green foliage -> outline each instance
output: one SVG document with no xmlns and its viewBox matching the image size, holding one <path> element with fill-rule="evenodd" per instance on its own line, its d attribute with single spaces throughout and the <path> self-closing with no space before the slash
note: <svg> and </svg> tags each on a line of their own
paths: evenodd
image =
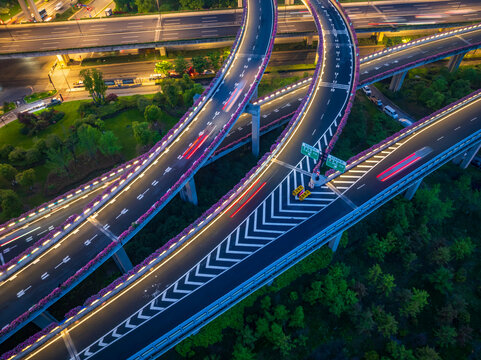
<svg viewBox="0 0 481 360">
<path fill-rule="evenodd" d="M 202 73 L 208 66 L 208 62 L 206 58 L 202 56 L 194 56 L 192 59 L 192 63 L 194 68 L 198 73 Z"/>
<path fill-rule="evenodd" d="M 144 116 L 145 120 L 149 122 L 150 123 L 155 123 L 159 120 L 161 116 L 161 112 L 160 108 L 156 105 L 152 104 L 145 107 Z"/>
<path fill-rule="evenodd" d="M 4 217 L 8 218 L 12 218 L 17 216 L 21 214 L 22 210 L 22 203 L 19 197 L 14 191 L 10 190 L 6 190 L 0 189 L 0 212 Z"/>
<path fill-rule="evenodd" d="M 9 162 L 17 166 L 23 166 L 26 160 L 26 157 L 27 153 L 25 149 L 21 147 L 16 147 L 9 153 L 8 158 Z"/>
<path fill-rule="evenodd" d="M 409 292 L 409 296 L 406 300 L 400 311 L 401 315 L 416 318 L 419 313 L 424 309 L 424 307 L 428 305 L 428 301 L 429 295 L 427 291 L 414 288 Z"/>
<path fill-rule="evenodd" d="M 149 130 L 149 126 L 147 122 L 133 122 L 132 127 L 134 135 L 134 137 L 139 144 L 142 145 L 151 145 L 160 138 L 159 134 L 153 131 Z"/>
<path fill-rule="evenodd" d="M 369 235 L 367 240 L 365 244 L 366 249 L 370 257 L 382 262 L 384 261 L 385 256 L 393 250 L 396 242 L 395 235 L 391 232 L 389 232 L 386 237 L 379 239 L 377 232 Z"/>
<path fill-rule="evenodd" d="M 154 11 L 156 8 L 156 1 L 154 0 L 135 0 L 135 3 L 137 7 L 139 13 L 143 13 L 150 12 Z"/>
<path fill-rule="evenodd" d="M 327 274 L 323 277 L 323 281 L 321 291 L 321 303 L 326 306 L 327 306 L 330 312 L 339 317 L 342 313 L 351 309 L 353 305 L 358 302 L 357 295 L 353 290 L 349 289 L 347 279 L 350 271 L 349 267 L 342 263 L 338 263 L 331 266 Z"/>
<path fill-rule="evenodd" d="M 173 66 L 171 62 L 166 60 L 162 60 L 162 61 L 157 62 L 154 69 L 155 73 L 157 73 L 161 74 L 165 76 L 168 75 L 169 71 L 173 69 Z"/>
<path fill-rule="evenodd" d="M 451 248 L 452 253 L 453 253 L 456 260 L 461 260 L 472 255 L 476 247 L 476 246 L 473 242 L 470 237 L 464 237 L 466 238 L 462 238 L 456 239 L 454 243 Z"/>
<path fill-rule="evenodd" d="M 305 324 L 304 317 L 304 311 L 302 306 L 297 306 L 293 313 L 291 315 L 289 326 L 295 328 L 304 328 Z"/>
<path fill-rule="evenodd" d="M 179 0 L 179 2 L 182 8 L 185 9 L 192 10 L 196 10 L 201 9 L 204 5 L 204 0 Z"/>
<path fill-rule="evenodd" d="M 121 148 L 122 148 L 119 142 L 119 140 L 114 134 L 112 131 L 106 131 L 100 136 L 98 144 L 99 149 L 102 154 L 111 156 L 116 154 L 120 152 Z"/>
<path fill-rule="evenodd" d="M 434 329 L 435 338 L 436 336 L 436 341 L 439 346 L 443 348 L 451 346 L 455 344 L 456 340 L 457 333 L 455 328 L 450 326 L 441 326 L 441 327 L 435 330 Z"/>
<path fill-rule="evenodd" d="M 382 307 L 376 305 L 372 310 L 374 320 L 377 326 L 379 332 L 386 338 L 388 338 L 394 335 L 398 332 L 398 323 L 394 316 L 390 313 L 386 312 Z"/>
<path fill-rule="evenodd" d="M 453 289 L 452 278 L 453 280 L 453 275 L 452 271 L 448 268 L 441 266 L 428 276 L 429 281 L 432 283 L 435 289 L 443 293 L 451 292 Z"/>
<path fill-rule="evenodd" d="M 94 68 L 95 69 L 84 69 L 80 71 L 80 77 L 86 90 L 88 91 L 93 100 L 97 104 L 102 104 L 105 99 L 105 94 L 107 89 L 107 85 L 104 82 L 103 76 L 101 72 Z"/>
<path fill-rule="evenodd" d="M 146 98 L 142 96 L 138 96 L 136 101 L 139 112 L 145 114 L 145 111 L 147 107 L 151 104 L 151 101 Z"/>
<path fill-rule="evenodd" d="M 49 148 L 46 153 L 47 157 L 47 165 L 49 166 L 59 174 L 70 174 L 69 164 L 72 157 L 72 155 L 64 146 L 59 148 Z"/>
<path fill-rule="evenodd" d="M 24 171 L 17 174 L 15 178 L 16 182 L 22 186 L 26 188 L 30 188 L 34 185 L 36 178 L 35 170 L 33 169 L 29 169 Z"/>
<path fill-rule="evenodd" d="M 392 356 L 392 359 L 397 360 L 416 360 L 412 350 L 406 348 L 405 346 L 394 341 L 391 341 L 387 343 L 386 348 L 387 352 Z"/>
<path fill-rule="evenodd" d="M 182 74 L 186 71 L 188 64 L 184 57 L 180 56 L 178 56 L 174 61 L 173 67 L 176 73 Z"/>
<path fill-rule="evenodd" d="M 88 125 L 83 125 L 78 128 L 77 132 L 78 142 L 78 147 L 82 152 L 86 152 L 92 160 L 96 156 L 98 147 L 98 143 L 101 136 L 101 132 L 99 130 Z"/>
<path fill-rule="evenodd" d="M 15 180 L 16 174 L 17 176 L 17 172 L 16 168 L 9 164 L 0 164 L 0 178 L 4 180 L 6 182 L 10 183 Z"/>
<path fill-rule="evenodd" d="M 210 67 L 216 71 L 217 71 L 220 69 L 221 63 L 221 54 L 217 51 L 216 51 L 208 54 L 209 63 Z"/>
<path fill-rule="evenodd" d="M 436 351 L 436 350 L 428 346 L 427 346 L 420 348 L 416 349 L 415 353 L 417 360 L 442 360 L 440 356 Z"/>
</svg>

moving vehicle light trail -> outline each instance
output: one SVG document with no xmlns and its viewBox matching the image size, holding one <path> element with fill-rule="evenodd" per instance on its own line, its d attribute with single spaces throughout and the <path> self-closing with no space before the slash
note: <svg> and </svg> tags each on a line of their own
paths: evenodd
<svg viewBox="0 0 481 360">
<path fill-rule="evenodd" d="M 231 218 L 235 216 L 252 198 L 266 185 L 266 182 L 264 182 L 247 200 L 232 214 L 230 216 Z M 256 181 L 256 182 L 257 183 L 259 180 Z"/>
<path fill-rule="evenodd" d="M 383 182 L 387 180 L 418 161 L 428 154 L 432 152 L 431 148 L 427 147 L 424 147 L 400 161 L 385 170 L 376 177 Z"/>
</svg>

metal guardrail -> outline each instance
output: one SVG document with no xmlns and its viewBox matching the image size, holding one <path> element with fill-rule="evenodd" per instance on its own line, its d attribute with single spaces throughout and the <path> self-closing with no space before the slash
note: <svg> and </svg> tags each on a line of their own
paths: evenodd
<svg viewBox="0 0 481 360">
<path fill-rule="evenodd" d="M 463 152 L 474 144 L 481 140 L 481 129 L 479 131 L 443 152 L 410 174 L 377 195 L 372 199 L 335 222 L 325 230 L 307 240 L 301 245 L 277 260 L 247 281 L 240 285 L 193 316 L 179 325 L 150 345 L 130 357 L 129 360 L 152 359 L 166 352 L 182 340 L 195 333 L 202 327 L 239 302 L 253 292 L 271 281 L 276 277 L 316 250 L 328 243 L 331 238 L 351 227 L 378 208 L 411 186 L 414 181 L 421 179 L 428 175 Z"/>
</svg>

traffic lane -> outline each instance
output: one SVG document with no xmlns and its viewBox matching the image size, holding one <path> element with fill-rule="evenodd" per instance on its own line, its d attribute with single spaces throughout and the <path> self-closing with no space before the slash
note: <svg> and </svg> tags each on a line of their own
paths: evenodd
<svg viewBox="0 0 481 360">
<path fill-rule="evenodd" d="M 481 128 L 481 120 L 474 114 L 478 114 L 481 109 L 481 100 L 476 100 L 474 103 L 453 114 L 435 122 L 435 123 L 417 132 L 406 139 L 401 140 L 403 145 L 377 164 L 365 175 L 361 178 L 346 191 L 345 195 L 358 206 L 359 206 L 376 195 L 382 190 L 387 188 L 437 155 L 449 147 L 455 144 Z M 433 151 L 422 158 L 385 181 L 381 181 L 376 177 L 387 169 L 419 150 L 428 145 Z M 360 189 L 357 189 L 363 184 L 367 184 Z"/>
<path fill-rule="evenodd" d="M 87 230 L 79 228 L 85 224 L 85 222 L 77 229 L 81 232 L 75 231 L 70 235 L 65 238 L 71 239 L 66 246 L 61 246 L 64 242 L 60 242 L 58 245 L 62 251 L 60 255 L 62 259 L 65 254 L 71 252 L 72 247 L 77 246 L 81 243 L 81 239 L 89 238 L 90 237 L 85 235 L 88 234 L 89 230 L 92 230 L 91 235 L 97 235 L 98 231 L 95 231 L 96 228 L 88 227 Z M 261 36 L 257 37 L 254 32 L 251 33 L 247 32 L 241 47 L 239 51 L 248 50 L 243 53 L 248 53 L 249 50 L 255 54 L 255 47 L 256 41 L 267 45 L 270 38 L 270 32 L 261 32 Z M 90 253 L 82 252 L 83 263 L 72 263 L 62 275 L 68 275 L 63 278 L 64 280 L 74 273 L 89 260 L 93 258 L 96 253 Z M 14 281 L 17 289 L 21 289 L 26 280 L 26 276 L 34 267 L 29 264 L 25 268 L 18 272 L 18 281 Z M 268 13 L 268 14 L 259 18 L 252 16 L 250 17 L 250 22 L 247 26 L 250 28 L 260 22 L 272 21 L 272 13 Z M 50 265 L 58 264 L 59 254 L 55 254 L 54 252 L 49 251 L 44 254 L 49 261 Z M 125 217 L 132 216 L 136 219 L 152 205 L 148 203 L 148 206 L 140 210 L 143 211 L 132 215 L 132 211 L 127 213 Z M 244 61 L 248 61 L 248 58 L 243 56 L 236 57 L 234 67 L 238 63 L 244 66 Z M 258 70 L 250 71 L 252 70 L 246 71 L 245 66 L 242 73 L 247 75 L 246 78 L 253 78 Z M 225 82 L 229 83 L 237 78 L 238 73 L 233 73 L 231 76 L 227 75 Z M 221 99 L 226 97 L 227 88 L 219 89 Z M 101 210 L 97 212 L 97 221 L 101 220 L 102 211 Z M 253 66 L 257 61 L 260 65 L 261 61 L 262 61 L 260 57 L 253 60 Z M 266 48 L 258 47 L 258 52 L 265 52 Z M 254 44 L 253 49 L 244 49 L 243 46 L 250 46 Z M 124 224 L 123 229 L 126 229 L 125 223 L 129 220 L 121 219 Z M 103 249 L 105 245 L 95 247 L 98 249 Z M 146 181 L 147 176 L 145 177 L 136 177 Z M 102 226 L 106 225 L 104 221 L 98 225 Z M 110 231 L 115 229 L 112 223 L 112 229 L 107 229 Z M 265 20 L 265 16 L 269 16 L 269 20 Z M 197 122 L 202 126 L 202 121 Z M 49 290 L 53 289 L 56 286 L 52 286 Z M 189 131 L 187 135 L 191 135 Z M 154 199 L 158 201 L 158 197 Z M 47 295 L 47 291 L 43 296 Z M 75 253 L 81 253 L 76 251 L 75 251 Z M 25 311 L 26 307 L 22 310 Z"/>
<path fill-rule="evenodd" d="M 190 130 L 177 139 L 169 148 L 169 152 L 165 155 L 157 166 L 144 174 L 141 178 L 137 177 L 128 188 L 132 185 L 131 189 L 122 191 L 122 196 L 117 196 L 114 205 L 117 210 L 128 209 L 119 221 L 113 221 L 112 211 L 107 206 L 99 211 L 98 221 L 111 227 L 111 231 L 117 235 L 126 229 L 125 224 L 134 221 L 149 209 L 152 204 L 163 196 L 172 183 L 190 168 L 193 161 L 199 158 L 228 121 L 237 110 L 236 104 L 242 100 L 248 91 L 249 87 L 258 73 L 258 69 L 262 62 L 260 55 L 264 56 L 266 49 L 255 44 L 269 44 L 270 35 L 267 31 L 255 37 L 251 34 L 247 34 L 239 51 L 241 55 L 236 58 L 222 85 L 218 88 L 209 102 L 203 109 L 202 119 L 200 116 L 189 125 Z M 247 25 L 251 28 L 256 27 L 260 21 L 264 21 L 265 15 L 259 21 L 255 16 L 251 16 L 253 24 Z M 167 175 L 167 182 L 162 178 Z"/>
<path fill-rule="evenodd" d="M 150 30 L 134 31 L 136 32 L 126 31 L 120 33 L 91 35 L 83 32 L 77 35 L 48 38 L 40 40 L 35 38 L 24 40 L 20 40 L 0 42 L 0 51 L 5 53 L 29 52 L 33 50 L 40 51 L 64 49 L 85 48 L 102 46 L 149 43 L 165 41 L 171 41 L 214 38 L 236 36 L 238 29 L 238 25 L 227 25 L 214 28 L 175 30 L 167 30 L 158 32 Z"/>
<path fill-rule="evenodd" d="M 42 254 L 34 261 L 18 271 L 7 280 L 0 284 L 0 329 L 8 324 L 47 295 L 99 253 L 99 249 L 105 248 L 112 240 L 87 221 L 79 226 L 79 232 L 74 231 L 63 239 L 56 245 L 50 248 L 48 252 Z"/>
<path fill-rule="evenodd" d="M 260 124 L 261 128 L 275 121 L 296 111 L 303 99 L 308 88 L 299 88 L 280 97 L 261 105 Z M 251 115 L 244 113 L 236 122 L 233 128 L 228 133 L 217 149 L 220 149 L 231 144 L 237 140 L 252 133 L 252 124 Z"/>
<path fill-rule="evenodd" d="M 148 302 L 159 295 L 178 279 L 184 275 L 188 269 L 193 267 L 215 248 L 219 242 L 229 235 L 232 229 L 242 224 L 245 218 L 240 215 L 231 218 L 229 212 L 225 216 L 223 221 L 218 221 L 203 234 L 197 237 L 194 244 L 185 243 L 154 269 L 137 281 L 134 285 L 123 291 L 121 296 L 103 305 L 101 309 L 102 314 L 91 314 L 68 330 L 79 352 L 89 346 L 94 340 L 104 336 L 106 332 L 115 327 Z M 128 351 L 137 351 L 153 340 L 148 334 L 139 337 L 144 339 L 134 344 L 129 335 L 129 341 L 130 347 Z M 290 170 L 281 168 L 281 171 L 273 172 L 270 184 L 274 184 Z M 269 190 L 263 189 L 255 196 L 261 198 L 267 195 Z M 155 340 L 162 332 L 150 332 Z M 105 317 L 101 315 L 106 311 L 116 316 Z M 110 355 L 117 352 L 109 347 L 106 349 Z M 99 353 L 100 358 L 105 355 L 105 351 Z M 119 351 L 127 351 L 121 346 Z M 118 348 L 116 342 L 114 348 Z"/>
<path fill-rule="evenodd" d="M 46 213 L 37 219 L 27 223 L 26 225 L 11 232 L 5 235 L 0 235 L 0 253 L 3 255 L 5 263 L 11 260 L 55 228 L 63 223 L 67 218 L 73 214 L 80 214 L 88 203 L 96 196 L 103 192 L 109 184 L 108 183 L 74 200 L 67 202 L 63 205 L 59 205 L 51 211 Z"/>
<path fill-rule="evenodd" d="M 206 236 L 199 235 L 196 239 L 195 248 L 184 245 L 181 251 L 177 251 L 170 258 L 182 256 L 182 268 L 185 269 L 193 266 L 201 260 L 200 254 L 205 254 L 212 250 L 218 244 L 219 240 L 214 239 L 206 233 Z M 256 207 L 256 203 L 249 204 L 235 216 L 232 218 L 225 214 L 219 219 L 211 226 L 208 232 L 210 234 L 215 234 L 215 239 L 224 239 L 230 231 L 226 231 L 227 223 L 230 230 L 240 225 L 245 218 L 245 214 L 249 213 Z M 98 325 L 83 326 L 83 332 L 80 327 L 69 330 L 76 344 L 79 344 L 78 348 L 84 348 L 90 345 L 93 339 L 100 338 L 106 333 L 101 331 L 90 337 L 90 330 L 95 331 L 101 327 L 99 323 Z M 263 188 L 256 195 L 256 199 L 263 199 L 273 190 L 272 186 L 276 187 L 279 182 L 284 179 L 286 175 L 290 170 L 283 167 L 279 168 L 276 167 L 275 171 L 271 170 L 261 179 L 269 185 Z M 111 313 L 121 314 L 115 318 L 125 319 L 132 313 L 133 305 L 126 305 L 125 300 L 121 301 L 119 297 L 118 302 L 114 301 L 110 304 L 104 306 L 112 306 L 107 310 Z M 176 274 L 174 270 L 179 270 L 177 267 L 170 271 L 169 262 L 163 261 L 163 270 L 153 270 L 160 273 L 165 280 L 156 280 L 164 284 L 164 283 L 170 284 L 183 275 L 182 271 Z M 130 293 L 123 293 L 134 301 L 144 292 L 148 292 L 149 286 L 145 283 L 137 289 L 132 288 Z M 125 346 L 121 343 L 125 340 L 121 339 L 116 342 L 113 347 L 109 347 L 109 354 L 116 353 L 115 347 L 121 351 L 125 351 Z M 153 340 L 141 335 L 133 341 L 129 334 L 129 344 L 142 341 L 149 343 Z M 158 282 L 150 284 L 150 288 L 154 288 L 157 295 L 167 288 L 167 286 L 158 287 Z M 89 324 L 95 322 L 98 316 L 93 316 L 88 320 Z M 212 241 L 212 238 L 215 242 L 204 248 L 206 243 Z M 162 317 L 162 325 L 167 323 L 164 317 Z M 190 253 L 197 257 L 188 259 Z M 317 95 L 321 98 L 325 98 L 324 93 Z M 112 328 L 118 323 L 114 321 L 110 327 Z M 330 90 L 324 89 L 325 93 L 331 94 Z M 152 295 L 149 294 L 148 300 L 152 300 Z M 154 275 L 149 275 L 150 279 L 154 279 Z M 157 339 L 160 332 L 152 339 Z M 115 303 L 122 304 L 117 308 Z M 338 107 L 334 103 L 330 107 Z M 178 264 L 180 260 L 176 260 L 175 264 Z M 145 279 L 141 280 L 141 282 L 148 281 Z M 345 91 L 344 97 L 348 96 Z M 98 356 L 102 356 L 100 351 Z M 126 313 L 125 309 L 129 309 Z"/>
<path fill-rule="evenodd" d="M 288 171 L 290 171 L 290 169 L 288 170 L 284 168 L 282 168 L 282 169 L 265 175 L 280 177 L 276 181 L 276 179 L 271 182 L 274 184 L 278 183 L 279 179 L 283 179 Z M 196 244 L 196 248 L 194 252 L 195 256 L 199 254 L 199 248 L 197 242 Z M 266 190 L 263 189 L 259 194 L 260 197 L 262 197 L 264 192 L 268 191 L 266 186 Z M 166 269 L 165 266 L 161 274 L 166 277 Z M 222 233 L 219 233 L 219 231 L 215 231 L 216 235 L 222 236 Z M 179 254 L 179 251 L 176 251 L 175 254 Z M 185 254 L 181 260 L 185 259 Z M 75 332 L 75 328 L 71 332 L 71 333 Z M 164 260 L 163 265 L 167 264 Z M 183 261 L 182 263 L 184 266 L 185 262 Z M 177 277 L 173 276 L 174 280 Z M 91 317 L 92 320 L 96 317 Z M 80 333 L 85 334 L 85 331 Z M 241 217 L 237 218 L 241 220 Z M 240 224 L 236 224 L 237 226 Z M 131 291 L 135 291 L 134 289 Z M 79 346 L 82 347 L 83 345 Z M 183 253 L 186 254 L 186 252 Z M 75 342 L 78 343 L 78 341 Z M 104 305 L 107 306 L 109 305 Z"/>
<path fill-rule="evenodd" d="M 455 49 L 467 45 L 465 41 L 477 42 L 481 40 L 481 30 L 477 30 L 468 34 L 465 36 L 471 40 L 466 40 L 462 35 L 452 36 L 447 38 L 431 41 L 425 44 L 417 46 L 409 47 L 404 50 L 400 50 L 376 59 L 370 60 L 362 64 L 361 77 L 361 82 L 376 73 L 384 72 L 381 69 L 389 70 L 389 66 L 399 67 L 417 60 L 425 58 L 429 55 L 447 51 L 450 49 Z"/>
</svg>

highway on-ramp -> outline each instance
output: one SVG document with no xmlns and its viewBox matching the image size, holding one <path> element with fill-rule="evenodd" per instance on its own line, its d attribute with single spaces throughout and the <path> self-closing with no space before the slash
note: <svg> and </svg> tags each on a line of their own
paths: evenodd
<svg viewBox="0 0 481 360">
<path fill-rule="evenodd" d="M 325 189 L 313 192 L 308 205 L 297 204 L 287 205 L 284 191 L 291 179 L 293 169 L 305 160 L 298 150 L 303 141 L 325 148 L 348 111 L 355 90 L 357 57 L 351 31 L 340 11 L 328 1 L 320 1 L 312 6 L 316 14 L 320 13 L 323 32 L 322 62 L 317 70 L 312 89 L 277 148 L 249 178 L 238 192 L 215 218 L 202 227 L 145 276 L 128 287 L 117 300 L 105 304 L 102 309 L 113 316 L 102 315 L 88 316 L 68 331 L 81 359 L 113 357 L 126 357 L 140 350 L 211 302 L 222 292 L 228 291 L 252 272 L 243 266 L 232 270 L 237 274 L 233 277 L 217 276 L 241 260 L 313 215 L 312 206 L 321 206 L 330 197 L 335 197 L 335 193 L 327 194 Z M 270 230 L 270 225 L 263 222 L 267 209 L 277 212 L 277 200 L 280 206 L 294 207 L 295 216 L 286 218 L 281 224 L 282 230 Z M 53 356 L 60 359 L 70 357 L 60 337 L 44 348 L 44 352 L 36 353 L 34 357 L 40 359 Z M 161 310 L 162 316 L 152 317 L 153 322 L 140 326 L 125 322 L 131 315 L 146 306 L 155 311 Z M 199 298 L 196 293 L 184 300 L 176 302 L 192 291 L 174 284 L 179 277 L 185 278 L 186 270 L 189 278 L 185 287 L 198 286 L 207 282 L 218 290 L 209 294 L 204 292 Z M 205 258 L 226 251 L 225 244 L 233 241 L 243 243 L 233 252 L 237 260 L 212 264 Z M 130 329 L 128 338 L 124 329 L 107 339 L 104 332 L 123 325 Z M 263 255 L 266 261 L 278 254 Z M 150 301 L 157 301 L 157 305 L 151 308 Z"/>
<path fill-rule="evenodd" d="M 275 29 L 275 9 L 271 0 L 248 0 L 245 28 L 230 66 L 219 80 L 219 85 L 212 89 L 213 93 L 186 127 L 177 136 L 170 139 L 170 143 L 165 151 L 156 154 L 145 168 L 113 196 L 107 198 L 105 204 L 93 213 L 88 213 L 88 218 L 57 243 L 0 284 L 0 327 L 4 327 L 17 317 L 22 314 L 70 277 L 78 274 L 78 270 L 84 266 L 99 253 L 99 249 L 103 249 L 112 244 L 120 247 L 119 236 L 136 220 L 168 192 L 173 196 L 182 186 L 178 183 L 186 173 L 194 173 L 204 162 L 232 125 L 253 92 L 265 68 L 272 48 Z M 165 201 L 157 207 L 157 212 L 164 205 Z M 9 330 L 3 329 L 4 334 Z"/>
</svg>

